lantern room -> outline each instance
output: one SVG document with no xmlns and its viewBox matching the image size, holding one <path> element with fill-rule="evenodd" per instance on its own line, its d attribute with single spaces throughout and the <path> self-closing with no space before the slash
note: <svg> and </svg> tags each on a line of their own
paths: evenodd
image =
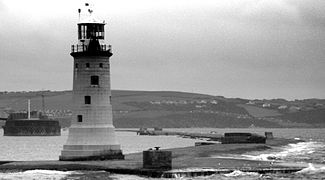
<svg viewBox="0 0 325 180">
<path fill-rule="evenodd" d="M 80 22 L 82 23 L 78 23 L 78 40 L 94 39 L 98 39 L 98 40 L 102 39 L 103 41 L 104 37 L 104 23 L 84 22 Z"/>
<path fill-rule="evenodd" d="M 79 16 L 78 31 L 78 40 L 82 42 L 83 42 L 86 40 L 104 40 L 104 30 L 105 22 L 97 19 L 93 14 L 93 11 L 91 6 L 89 3 L 85 3 L 85 7 L 83 7 L 87 9 L 81 10 L 83 9 L 78 9 Z"/>
<path fill-rule="evenodd" d="M 98 19 L 93 15 L 93 11 L 92 8 L 88 7 L 90 5 L 86 2 L 85 7 L 88 9 L 85 11 L 80 10 L 82 9 L 78 9 L 79 17 L 79 21 L 77 25 L 78 27 L 78 42 L 76 45 L 72 45 L 71 48 L 71 55 L 75 57 L 75 56 L 96 55 L 104 55 L 109 57 L 113 54 L 111 52 L 111 47 L 110 45 L 106 45 L 104 41 L 105 31 L 104 27 L 106 23 L 103 21 Z M 81 13 L 81 12 L 85 12 L 86 13 Z"/>
</svg>

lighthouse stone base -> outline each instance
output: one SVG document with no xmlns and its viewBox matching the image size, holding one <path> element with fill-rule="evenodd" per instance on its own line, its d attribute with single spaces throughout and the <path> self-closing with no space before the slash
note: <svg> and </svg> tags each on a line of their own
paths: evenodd
<svg viewBox="0 0 325 180">
<path fill-rule="evenodd" d="M 122 153 L 120 146 L 115 139 L 114 127 L 101 127 L 95 126 L 91 127 L 87 126 L 78 126 L 76 127 L 69 127 L 69 134 L 67 142 L 63 147 L 59 160 L 66 161 L 74 161 L 97 160 L 105 160 L 120 159 L 124 159 L 124 155 Z"/>
<path fill-rule="evenodd" d="M 98 160 L 103 160 L 124 159 L 124 155 L 123 155 L 121 150 L 111 150 L 113 149 L 105 150 L 66 150 L 70 148 L 72 149 L 77 148 L 75 147 L 82 149 L 92 147 L 90 146 L 80 145 L 79 147 L 77 146 L 73 147 L 73 146 L 68 147 L 66 144 L 64 147 L 65 151 L 64 149 L 61 153 L 61 156 L 59 156 L 59 160 L 62 161 L 79 161 Z"/>
</svg>

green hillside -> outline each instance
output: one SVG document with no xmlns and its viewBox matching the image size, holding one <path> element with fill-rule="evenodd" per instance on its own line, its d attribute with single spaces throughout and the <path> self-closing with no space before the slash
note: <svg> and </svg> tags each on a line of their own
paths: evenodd
<svg viewBox="0 0 325 180">
<path fill-rule="evenodd" d="M 282 116 L 280 117 L 285 120 L 289 120 L 293 122 L 302 123 L 315 124 L 317 128 L 318 127 L 325 127 L 325 110 L 323 109 L 313 109 L 315 110 L 305 111 L 301 111 L 294 113 L 289 113 Z"/>
<path fill-rule="evenodd" d="M 287 101 L 282 99 L 268 100 L 250 100 L 235 98 L 227 98 L 220 96 L 214 96 L 201 94 L 181 92 L 163 91 L 134 91 L 112 90 L 112 98 L 114 125 L 119 128 L 159 127 L 168 128 L 197 127 L 214 127 L 218 128 L 233 127 L 248 127 L 252 125 L 256 127 L 318 127 L 323 124 L 325 111 L 322 105 L 323 100 L 314 99 L 297 101 Z M 63 127 L 70 125 L 72 102 L 72 91 L 40 91 L 38 92 L 32 92 L 0 93 L 0 117 L 5 117 L 11 112 L 25 110 L 27 109 L 27 99 L 31 99 L 32 110 L 42 110 L 42 96 L 44 97 L 45 107 L 45 111 L 48 116 L 53 119 L 58 119 Z M 285 104 L 288 108 L 282 108 Z"/>
</svg>

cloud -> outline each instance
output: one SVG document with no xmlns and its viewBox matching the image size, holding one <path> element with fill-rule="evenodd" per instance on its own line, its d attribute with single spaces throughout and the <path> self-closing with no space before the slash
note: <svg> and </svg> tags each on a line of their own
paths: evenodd
<svg viewBox="0 0 325 180">
<path fill-rule="evenodd" d="M 290 0 L 290 3 L 295 6 L 298 10 L 300 14 L 300 17 L 303 22 L 308 25 L 311 25 L 315 27 L 325 27 L 325 10 L 324 12 L 325 6 L 325 1 L 323 0 L 313 0 L 309 1 L 301 0 Z"/>
<path fill-rule="evenodd" d="M 301 26 L 325 27 L 325 0 L 312 0 L 308 1 L 304 0 L 247 0 L 245 5 L 241 10 L 241 20 L 244 20 L 249 23 L 258 24 L 262 24 L 268 26 L 284 26 L 282 25 L 295 26 L 293 25 Z"/>
<path fill-rule="evenodd" d="M 0 13 L 4 11 L 5 9 L 6 11 L 6 7 L 5 5 L 1 0 L 0 2 Z"/>
<path fill-rule="evenodd" d="M 299 16 L 299 12 L 296 6 L 293 5 L 284 0 L 255 0 L 248 3 L 248 4 L 242 11 L 242 15 L 244 19 L 248 19 L 251 22 L 256 23 L 263 23 L 263 24 L 272 26 L 277 25 L 295 24 L 299 22 L 300 17 Z"/>
<path fill-rule="evenodd" d="M 260 97 L 275 97 L 284 95 L 299 96 L 300 89 L 311 89 L 305 92 L 305 96 L 324 97 L 324 93 L 312 93 L 323 91 L 325 87 L 321 81 L 325 77 L 324 68 L 325 31 L 320 31 L 318 27 L 323 27 L 325 11 L 323 0 L 218 0 L 203 0 L 161 1 L 141 0 L 127 4 L 131 0 L 122 0 L 122 2 L 112 3 L 105 1 L 96 2 L 99 19 L 107 20 L 106 37 L 107 43 L 113 45 L 112 70 L 112 88 L 124 89 L 171 90 L 193 91 L 235 97 L 252 96 L 258 93 Z M 0 74 L 2 78 L 10 75 L 11 79 L 3 78 L 5 87 L 1 90 L 16 89 L 67 89 L 71 87 L 72 77 L 72 59 L 69 55 L 70 45 L 77 42 L 76 22 L 78 18 L 77 11 L 78 5 L 61 3 L 53 4 L 31 0 L 22 4 L 17 0 L 0 1 L 0 19 L 3 25 L 0 29 L 0 38 L 4 43 L 0 44 L 0 58 L 3 63 L 0 67 Z M 294 92 L 285 90 L 292 87 L 298 90 Z M 8 11 L 1 11 L 6 7 Z M 246 90 L 247 94 L 242 93 Z"/>
</svg>

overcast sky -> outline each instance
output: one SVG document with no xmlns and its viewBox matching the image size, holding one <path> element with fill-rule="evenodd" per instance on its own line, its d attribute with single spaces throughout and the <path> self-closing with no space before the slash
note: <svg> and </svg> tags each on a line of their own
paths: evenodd
<svg viewBox="0 0 325 180">
<path fill-rule="evenodd" d="M 282 98 L 291 99 L 314 98 L 325 98 L 325 0 L 121 0 L 115 1 L 93 1 L 95 13 L 98 18 L 106 21 L 106 42 L 112 45 L 114 54 L 111 58 L 111 69 L 112 89 L 135 90 L 166 90 L 202 93 L 230 97 L 253 98 Z M 24 1 L 18 0 L 0 0 L 0 91 L 41 90 L 72 90 L 72 72 L 73 58 L 69 55 L 71 45 L 77 42 L 77 29 L 78 15 L 77 10 L 86 1 L 72 0 L 39 1 L 33 0 Z"/>
</svg>

